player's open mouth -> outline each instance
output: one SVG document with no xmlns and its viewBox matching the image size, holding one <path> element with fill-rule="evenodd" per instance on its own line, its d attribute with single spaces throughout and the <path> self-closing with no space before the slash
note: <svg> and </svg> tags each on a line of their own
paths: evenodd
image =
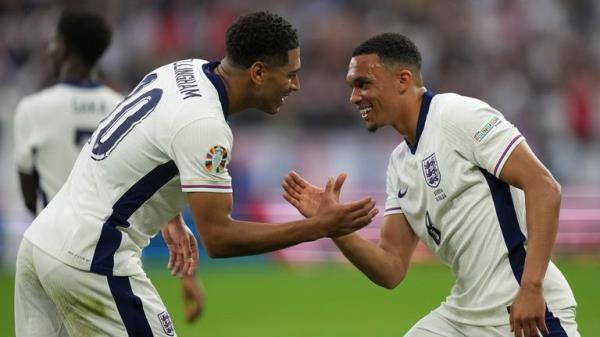
<svg viewBox="0 0 600 337">
<path fill-rule="evenodd" d="M 370 112 L 372 111 L 372 107 L 370 106 L 362 106 L 364 107 L 359 107 L 359 110 L 363 119 L 367 117 L 369 113 Z"/>
</svg>

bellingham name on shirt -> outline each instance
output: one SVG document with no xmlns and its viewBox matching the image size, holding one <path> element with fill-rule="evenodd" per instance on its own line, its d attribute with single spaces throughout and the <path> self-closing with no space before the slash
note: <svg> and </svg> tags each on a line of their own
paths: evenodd
<svg viewBox="0 0 600 337">
<path fill-rule="evenodd" d="M 187 99 L 193 97 L 201 97 L 196 79 L 194 75 L 193 64 L 191 59 L 189 60 L 179 61 L 173 63 L 173 66 L 175 74 L 176 83 L 180 93 L 184 96 L 183 99 Z"/>
</svg>

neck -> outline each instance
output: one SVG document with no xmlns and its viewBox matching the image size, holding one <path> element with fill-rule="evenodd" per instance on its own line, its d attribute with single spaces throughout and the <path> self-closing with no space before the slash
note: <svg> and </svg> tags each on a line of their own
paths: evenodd
<svg viewBox="0 0 600 337">
<path fill-rule="evenodd" d="M 75 81 L 90 82 L 94 79 L 93 72 L 92 68 L 86 65 L 81 62 L 73 61 L 67 61 L 62 64 L 60 68 L 58 77 L 59 81 Z"/>
<path fill-rule="evenodd" d="M 412 87 L 408 93 L 407 91 L 408 99 L 400 108 L 399 117 L 394 125 L 394 127 L 398 132 L 406 137 L 411 144 L 414 144 L 416 140 L 417 127 L 423 96 L 426 91 L 425 87 Z"/>
<path fill-rule="evenodd" d="M 214 71 L 224 82 L 228 97 L 229 103 L 229 115 L 243 110 L 249 107 L 245 102 L 244 92 L 239 88 L 243 88 L 247 85 L 245 82 L 245 78 L 243 75 L 243 69 L 241 69 L 232 64 L 227 58 L 224 58 Z"/>
</svg>

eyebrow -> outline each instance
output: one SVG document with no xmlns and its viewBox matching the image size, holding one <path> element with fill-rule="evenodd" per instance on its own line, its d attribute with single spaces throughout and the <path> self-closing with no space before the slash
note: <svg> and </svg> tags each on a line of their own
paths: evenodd
<svg viewBox="0 0 600 337">
<path fill-rule="evenodd" d="M 352 85 L 368 83 L 371 81 L 366 77 L 364 76 L 358 76 L 360 77 L 353 78 L 349 80 L 346 81 L 348 85 L 352 86 Z"/>
</svg>

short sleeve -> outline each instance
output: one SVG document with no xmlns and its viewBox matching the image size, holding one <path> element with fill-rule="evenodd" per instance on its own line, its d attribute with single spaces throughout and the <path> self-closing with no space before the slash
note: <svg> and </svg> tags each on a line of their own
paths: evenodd
<svg viewBox="0 0 600 337">
<path fill-rule="evenodd" d="M 34 170 L 34 152 L 35 146 L 33 137 L 34 133 L 33 129 L 34 127 L 30 117 L 30 111 L 27 109 L 28 105 L 22 101 L 21 101 L 16 110 L 14 120 L 14 151 L 16 164 L 19 171 L 28 174 L 32 174 Z"/>
<path fill-rule="evenodd" d="M 231 131 L 225 122 L 217 119 L 209 118 L 195 120 L 177 132 L 171 144 L 175 162 L 179 170 L 182 192 L 213 192 L 232 193 L 231 178 L 226 167 L 230 161 L 233 139 Z"/>
<path fill-rule="evenodd" d="M 387 170 L 386 185 L 386 192 L 387 196 L 386 198 L 384 216 L 394 214 L 403 213 L 400 204 L 400 198 L 397 196 L 400 190 L 399 183 L 399 179 L 396 167 L 394 163 L 394 153 L 390 157 Z"/>
<path fill-rule="evenodd" d="M 481 103 L 474 107 L 456 106 L 444 113 L 443 124 L 444 135 L 458 152 L 476 165 L 498 177 L 507 159 L 516 147 L 524 138 L 516 127 L 504 118 L 501 113 L 480 101 L 476 101 Z"/>
</svg>

